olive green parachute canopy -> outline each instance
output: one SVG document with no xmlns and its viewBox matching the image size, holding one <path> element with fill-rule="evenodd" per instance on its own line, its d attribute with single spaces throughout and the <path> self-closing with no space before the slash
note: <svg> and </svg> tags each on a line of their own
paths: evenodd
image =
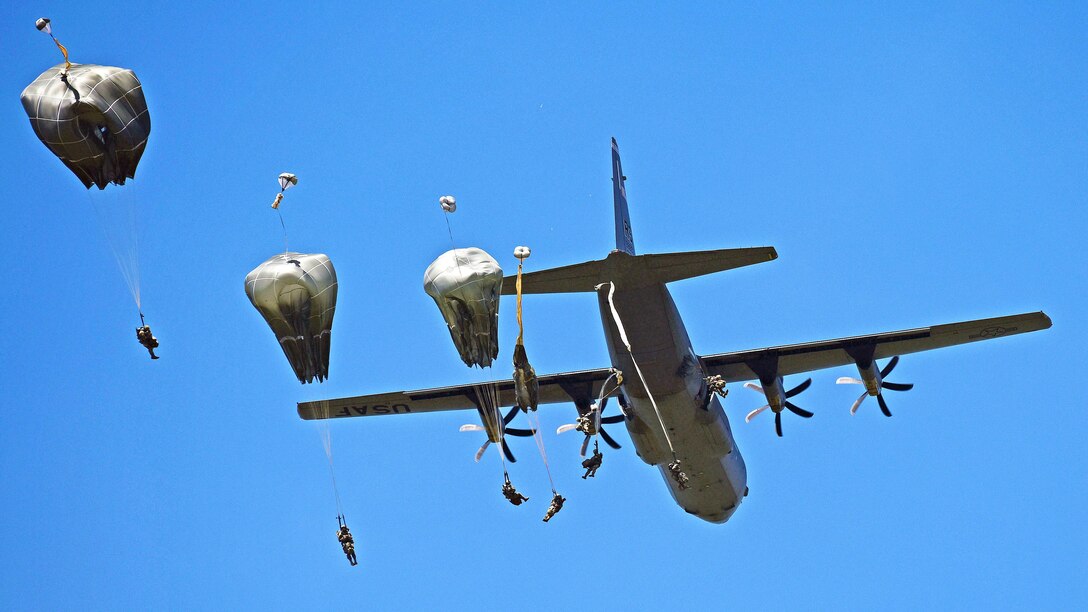
<svg viewBox="0 0 1088 612">
<path fill-rule="evenodd" d="M 436 302 L 448 326 L 450 333 L 463 361 L 469 366 L 489 367 L 498 353 L 498 331 L 497 320 L 503 273 L 496 260 L 479 248 L 450 250 L 439 257 L 427 268 L 424 278 L 424 289 Z"/>
<path fill-rule="evenodd" d="M 151 126 L 150 118 L 140 82 L 131 70 L 90 64 L 74 64 L 66 72 L 64 64 L 59 64 L 43 73 L 22 92 L 21 101 L 37 136 L 89 189 L 93 183 L 103 190 L 108 183 L 123 184 L 127 178 L 133 178 L 147 142 Z"/>
<path fill-rule="evenodd" d="M 299 381 L 304 384 L 312 382 L 316 378 L 321 381 L 328 377 L 331 331 L 337 294 L 336 274 L 330 259 L 324 254 L 285 253 L 270 258 L 248 274 L 245 283 L 245 290 L 252 303 L 263 316 L 276 336 Z"/>
</svg>

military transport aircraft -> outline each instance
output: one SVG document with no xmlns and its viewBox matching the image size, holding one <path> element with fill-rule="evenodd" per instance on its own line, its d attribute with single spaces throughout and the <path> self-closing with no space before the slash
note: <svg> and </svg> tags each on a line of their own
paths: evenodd
<svg viewBox="0 0 1088 612">
<path fill-rule="evenodd" d="M 784 409 L 805 418 L 813 415 L 789 401 L 811 384 L 811 378 L 786 391 L 783 376 L 851 364 L 856 366 L 861 379 L 839 378 L 839 382 L 863 383 L 865 390 L 853 409 L 867 396 L 875 396 L 883 413 L 891 417 L 882 390 L 907 390 L 912 386 L 884 381 L 900 355 L 1050 328 L 1049 316 L 1037 312 L 861 336 L 702 356 L 696 355 L 666 283 L 773 260 L 778 256 L 772 247 L 635 255 L 618 147 L 612 139 L 616 248 L 604 259 L 523 274 L 523 294 L 596 292 L 612 367 L 538 377 L 540 404 L 573 402 L 583 420 L 586 436 L 600 433 L 607 444 L 619 447 L 601 428 L 602 423 L 624 422 L 640 459 L 659 468 L 674 499 L 686 511 L 710 522 L 726 522 L 747 493 L 745 464 L 733 438 L 727 416 L 708 382 L 760 381 L 745 385 L 764 393 L 780 437 Z M 499 444 L 512 460 L 503 438 L 517 408 L 502 417 L 496 408 L 515 404 L 513 380 L 489 382 L 492 398 L 484 398 L 479 384 L 367 395 L 297 405 L 302 419 L 355 417 L 469 409 L 477 409 L 491 442 Z M 623 416 L 601 417 L 608 395 L 616 396 Z M 603 389 L 615 369 L 623 373 L 622 386 Z M 677 460 L 688 480 L 684 484 L 668 466 Z M 515 294 L 513 276 L 503 280 L 503 295 Z M 881 369 L 876 360 L 891 358 Z"/>
</svg>

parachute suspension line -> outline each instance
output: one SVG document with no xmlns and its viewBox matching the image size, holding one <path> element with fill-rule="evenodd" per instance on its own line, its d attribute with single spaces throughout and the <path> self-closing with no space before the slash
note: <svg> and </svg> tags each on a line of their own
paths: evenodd
<svg viewBox="0 0 1088 612">
<path fill-rule="evenodd" d="M 516 316 L 519 329 L 519 333 L 517 338 L 516 345 L 523 345 L 523 333 L 524 331 L 522 313 L 522 280 L 523 258 L 519 258 L 518 270 L 516 280 Z"/>
<path fill-rule="evenodd" d="M 456 248 L 453 237 L 451 224 L 449 218 L 452 213 L 456 211 L 456 199 L 451 195 L 444 195 L 439 198 L 439 202 L 444 214 L 452 248 Z"/>
<path fill-rule="evenodd" d="M 611 367 L 609 376 L 603 383 L 596 402 L 597 409 L 594 416 L 594 442 L 596 451 L 596 440 L 600 433 L 601 425 L 601 421 L 603 414 L 602 403 L 604 399 L 621 387 L 623 380 L 621 371 Z M 614 386 L 610 389 L 608 388 L 609 382 L 615 381 Z"/>
<path fill-rule="evenodd" d="M 610 368 L 610 375 L 605 380 L 598 395 L 597 400 L 598 403 L 615 391 L 619 389 L 623 381 L 622 372 L 614 368 Z M 608 388 L 609 382 L 615 381 L 614 386 L 610 389 Z"/>
<path fill-rule="evenodd" d="M 452 229 L 451 224 L 449 218 L 450 213 L 444 213 L 445 220 L 447 225 L 448 232 L 451 242 L 451 247 L 456 248 L 454 240 L 452 233 Z"/>
<path fill-rule="evenodd" d="M 72 65 L 69 59 L 69 53 L 65 46 L 61 44 L 57 38 L 53 34 L 51 30 L 50 21 L 48 18 L 41 18 L 37 20 L 36 25 L 37 29 L 48 34 L 63 55 L 65 62 L 65 66 L 64 75 L 66 76 Z"/>
<path fill-rule="evenodd" d="M 282 212 L 278 207 L 276 208 L 283 232 L 283 236 L 285 248 L 285 255 L 289 253 L 288 242 L 288 236 L 284 220 L 282 214 Z"/>
<path fill-rule="evenodd" d="M 557 491 L 554 482 L 550 469 L 544 444 L 542 435 L 540 432 L 540 424 L 539 415 L 534 411 L 529 411 L 527 414 L 530 424 L 530 428 L 533 433 L 533 437 L 536 443 L 544 464 L 551 488 L 553 496 L 557 495 Z"/>
<path fill-rule="evenodd" d="M 633 352 L 616 308 L 613 301 L 613 296 L 616 285 L 610 280 L 607 284 L 609 285 L 608 300 L 612 315 L 617 327 L 622 341 L 627 349 L 643 387 L 648 395 L 668 445 L 674 461 L 678 461 L 677 455 L 655 399 L 649 389 L 639 366 L 633 355 Z M 594 288 L 598 290 L 606 284 L 602 283 Z"/>
<path fill-rule="evenodd" d="M 343 508 L 335 474 L 330 423 L 330 391 L 326 386 L 325 391 L 325 398 L 320 403 L 320 417 L 318 425 L 318 431 L 327 459 L 338 518 L 343 519 Z"/>
<path fill-rule="evenodd" d="M 289 188 L 298 184 L 298 180 L 297 176 L 291 173 L 285 172 L 279 175 L 278 180 L 281 187 L 280 192 L 276 195 L 271 207 L 277 211 L 283 232 L 285 248 L 285 254 L 289 252 L 286 226 L 280 209 L 280 205 L 283 200 L 285 191 Z"/>
<path fill-rule="evenodd" d="M 503 425 L 501 412 L 499 404 L 497 387 L 492 384 L 480 384 L 474 386 L 474 388 L 484 411 L 494 419 L 495 425 L 501 433 Z M 505 459 L 506 459 L 505 449 L 503 446 L 504 441 L 500 439 L 498 451 L 501 461 L 504 477 L 504 481 L 509 482 L 509 474 Z M 485 430 L 487 429 L 485 422 Z"/>
<path fill-rule="evenodd" d="M 129 255 L 130 259 L 133 263 L 134 276 L 133 291 L 136 304 L 142 315 L 142 297 L 140 291 L 140 271 L 139 250 L 140 246 L 139 235 L 139 231 L 138 204 L 136 196 L 139 192 L 134 190 L 136 186 L 133 184 L 129 189 L 130 193 L 126 194 L 130 201 L 128 208 L 127 206 L 128 218 L 128 230 L 131 237 L 131 251 Z"/>
<path fill-rule="evenodd" d="M 86 192 L 97 222 L 107 243 L 139 312 L 142 313 L 138 232 L 137 227 L 137 207 L 131 196 L 132 186 L 119 192 L 116 188 L 110 191 L 118 193 L 119 203 L 98 203 L 90 191 Z M 116 217 L 123 213 L 124 218 L 108 218 L 111 213 Z"/>
</svg>

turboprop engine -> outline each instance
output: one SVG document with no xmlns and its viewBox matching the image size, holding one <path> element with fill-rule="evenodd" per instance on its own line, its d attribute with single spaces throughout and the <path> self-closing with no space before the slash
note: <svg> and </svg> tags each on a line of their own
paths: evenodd
<svg viewBox="0 0 1088 612">
<path fill-rule="evenodd" d="M 787 392 L 783 387 L 783 376 L 775 376 L 769 380 L 761 380 L 762 386 L 749 382 L 745 383 L 744 387 L 764 394 L 767 400 L 767 404 L 750 412 L 746 416 L 745 421 L 750 422 L 752 418 L 770 407 L 775 416 L 775 424 L 777 436 L 782 437 L 781 415 L 784 408 L 803 418 L 811 418 L 813 413 L 799 407 L 788 400 L 801 393 L 811 385 L 811 377 Z"/>
<path fill-rule="evenodd" d="M 879 369 L 875 359 L 870 358 L 866 361 L 856 361 L 860 379 L 849 377 L 840 377 L 835 383 L 840 384 L 862 384 L 865 388 L 865 392 L 861 394 L 851 407 L 851 415 L 855 414 L 867 395 L 876 397 L 882 413 L 888 417 L 892 415 L 882 394 L 882 390 L 907 391 L 913 388 L 913 384 L 885 382 L 883 379 L 895 368 L 899 361 L 899 356 L 894 356 L 883 369 Z"/>
</svg>

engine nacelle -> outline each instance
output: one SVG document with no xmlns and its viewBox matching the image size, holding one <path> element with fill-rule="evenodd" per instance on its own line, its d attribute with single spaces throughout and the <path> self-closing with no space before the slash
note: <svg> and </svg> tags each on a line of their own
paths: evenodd
<svg viewBox="0 0 1088 612">
<path fill-rule="evenodd" d="M 870 361 L 868 367 L 863 368 L 860 364 L 856 364 L 861 379 L 864 383 L 867 393 L 871 396 L 876 396 L 880 394 L 881 385 L 883 380 L 875 359 Z"/>
<path fill-rule="evenodd" d="M 773 380 L 769 381 L 761 380 L 760 382 L 768 403 L 773 412 L 780 412 L 784 409 L 786 401 L 786 392 L 784 388 L 782 376 L 778 376 Z"/>
</svg>

